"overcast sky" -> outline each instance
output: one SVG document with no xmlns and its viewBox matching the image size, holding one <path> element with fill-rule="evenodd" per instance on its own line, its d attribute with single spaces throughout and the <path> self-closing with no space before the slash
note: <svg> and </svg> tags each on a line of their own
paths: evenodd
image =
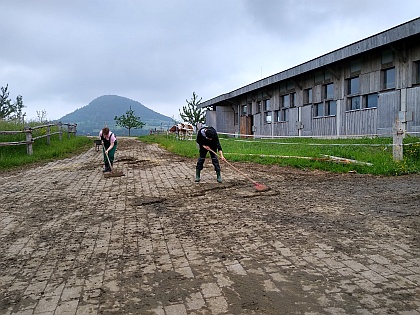
<svg viewBox="0 0 420 315">
<path fill-rule="evenodd" d="M 0 86 L 9 85 L 10 96 L 14 102 L 17 95 L 22 95 L 27 118 L 37 119 L 37 112 L 46 111 L 48 120 L 57 119 L 82 107 L 101 95 L 119 95 L 138 101 L 150 109 L 170 117 L 179 118 L 179 111 L 195 92 L 204 101 L 290 68 L 329 52 L 416 18 L 420 15 L 420 0 L 165 0 L 0 0 Z"/>
</svg>

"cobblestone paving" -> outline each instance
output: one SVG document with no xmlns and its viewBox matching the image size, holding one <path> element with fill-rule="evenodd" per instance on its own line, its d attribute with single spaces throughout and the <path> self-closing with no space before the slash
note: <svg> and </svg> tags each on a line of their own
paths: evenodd
<svg viewBox="0 0 420 315">
<path fill-rule="evenodd" d="M 250 164 L 237 164 L 245 173 L 272 188 L 265 192 L 257 192 L 252 184 L 227 166 L 223 168 L 224 183 L 218 184 L 208 158 L 201 183 L 194 183 L 195 160 L 177 157 L 153 145 L 147 145 L 135 140 L 121 139 L 115 166 L 126 176 L 105 178 L 101 171 L 101 154 L 94 147 L 84 154 L 33 168 L 0 174 L 0 315 L 140 314 L 171 315 L 226 314 L 294 314 L 312 315 L 331 314 L 381 314 L 420 315 L 420 175 L 389 178 L 350 174 L 333 174 Z"/>
</svg>

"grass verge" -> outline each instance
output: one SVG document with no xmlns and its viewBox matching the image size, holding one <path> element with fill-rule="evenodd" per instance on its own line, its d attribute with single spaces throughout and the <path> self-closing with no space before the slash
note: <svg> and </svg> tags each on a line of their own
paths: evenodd
<svg viewBox="0 0 420 315">
<path fill-rule="evenodd" d="M 37 163 L 50 161 L 64 158 L 83 152 L 92 147 L 92 139 L 85 136 L 72 136 L 68 138 L 66 133 L 63 133 L 62 140 L 59 140 L 59 135 L 52 135 L 50 139 L 50 144 L 48 145 L 45 138 L 37 139 L 33 144 L 33 154 L 28 156 L 26 145 L 0 146 L 0 171 L 9 170 Z M 17 134 L 15 135 L 0 135 L 0 142 L 16 142 L 25 141 L 25 134 Z M 0 123 L 0 130 L 5 131 L 12 131 L 21 129 L 23 128 L 14 128 L 12 123 Z M 36 131 L 34 137 L 40 136 L 46 131 L 41 129 Z M 55 132 L 57 130 L 51 130 L 51 132 Z"/>
<path fill-rule="evenodd" d="M 416 173 L 420 173 L 420 149 L 419 138 L 407 136 L 404 140 L 404 159 L 400 161 L 393 161 L 392 138 L 331 139 L 299 138 L 269 139 L 249 139 L 233 138 L 221 136 L 220 139 L 225 157 L 230 161 L 251 162 L 270 165 L 275 164 L 282 166 L 289 166 L 304 169 L 318 169 L 337 173 L 352 172 L 377 175 L 400 175 Z M 181 141 L 170 135 L 148 135 L 139 137 L 141 141 L 148 143 L 156 143 L 169 151 L 181 156 L 193 158 L 199 156 L 195 141 Z"/>
</svg>

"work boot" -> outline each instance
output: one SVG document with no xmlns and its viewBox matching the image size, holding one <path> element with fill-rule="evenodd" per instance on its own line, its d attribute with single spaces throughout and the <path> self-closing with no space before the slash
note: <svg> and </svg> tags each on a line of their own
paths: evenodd
<svg viewBox="0 0 420 315">
<path fill-rule="evenodd" d="M 104 173 L 112 171 L 111 170 L 111 169 L 108 163 L 106 164 L 105 165 L 105 166 L 103 170 Z"/>
<path fill-rule="evenodd" d="M 216 171 L 217 177 L 217 182 L 222 183 L 222 179 L 220 170 L 218 171 Z"/>
<path fill-rule="evenodd" d="M 196 170 L 196 175 L 195 182 L 200 182 L 200 174 L 201 170 L 197 169 Z"/>
</svg>

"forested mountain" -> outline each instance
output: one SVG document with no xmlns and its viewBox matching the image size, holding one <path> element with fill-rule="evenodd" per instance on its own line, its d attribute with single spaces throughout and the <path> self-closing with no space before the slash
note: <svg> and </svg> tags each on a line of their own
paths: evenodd
<svg viewBox="0 0 420 315">
<path fill-rule="evenodd" d="M 104 126 L 108 126 L 117 136 L 128 135 L 128 129 L 117 127 L 114 120 L 114 116 L 120 116 L 126 113 L 130 108 L 134 111 L 134 115 L 140 117 L 140 120 L 146 124 L 142 129 L 131 129 L 131 135 L 140 135 L 148 133 L 150 129 L 158 129 L 162 128 L 166 129 L 173 125 L 173 119 L 158 113 L 146 107 L 139 102 L 123 97 L 115 95 L 106 95 L 98 97 L 87 105 L 68 114 L 58 120 L 64 123 L 77 123 L 77 134 L 82 135 L 97 135 Z"/>
</svg>

